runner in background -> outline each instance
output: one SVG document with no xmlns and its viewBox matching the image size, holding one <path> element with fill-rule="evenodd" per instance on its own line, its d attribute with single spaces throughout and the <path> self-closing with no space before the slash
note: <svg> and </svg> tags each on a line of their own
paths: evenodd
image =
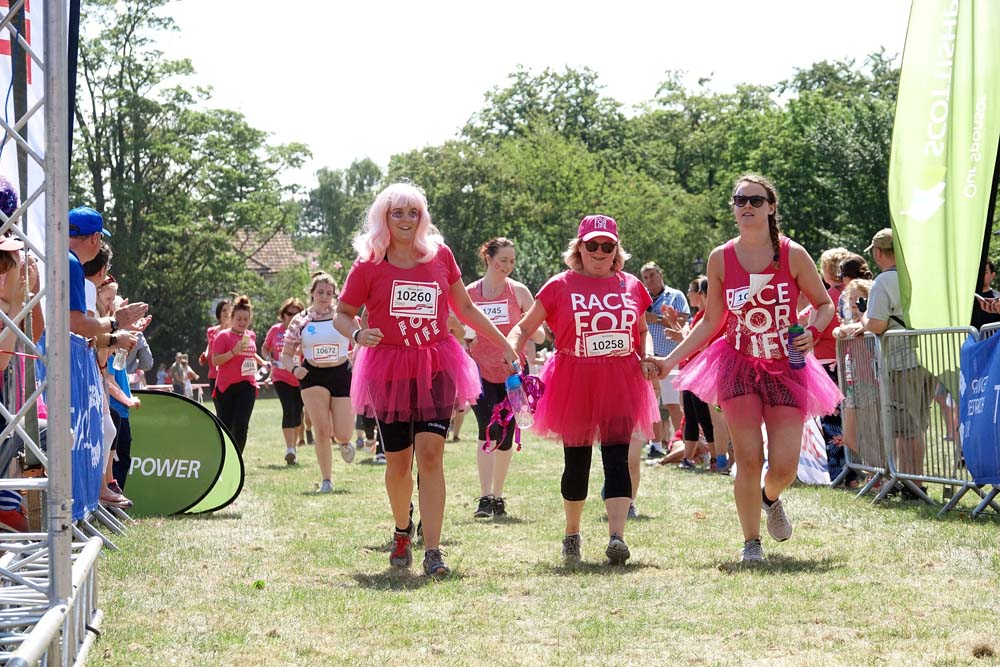
<svg viewBox="0 0 1000 667">
<path fill-rule="evenodd" d="M 266 335 L 261 356 L 272 364 L 271 380 L 282 407 L 282 433 L 286 447 L 285 458 L 286 464 L 293 465 L 297 463 L 296 434 L 302 423 L 303 405 L 299 380 L 292 373 L 289 367 L 285 367 L 281 361 L 287 327 L 291 320 L 306 307 L 298 298 L 293 297 L 285 300 L 278 312 L 278 322 L 271 327 Z M 292 367 L 299 364 L 298 357 L 292 357 Z"/>
<path fill-rule="evenodd" d="M 504 350 L 490 341 L 476 337 L 473 333 L 468 350 L 480 370 L 483 394 L 473 408 L 478 423 L 477 464 L 481 492 L 473 517 L 482 518 L 506 515 L 506 504 L 503 491 L 512 456 L 515 428 L 513 422 L 506 430 L 496 425 L 489 433 L 491 440 L 500 444 L 494 450 L 484 451 L 488 427 L 495 407 L 506 396 L 505 383 L 508 374 L 503 355 Z M 514 242 L 500 236 L 484 243 L 479 254 L 486 268 L 484 277 L 469 284 L 466 288 L 472 301 L 505 336 L 535 301 L 525 285 L 509 277 L 515 267 L 516 257 Z M 541 344 L 544 340 L 544 332 L 539 329 L 535 332 L 534 341 Z"/>
</svg>

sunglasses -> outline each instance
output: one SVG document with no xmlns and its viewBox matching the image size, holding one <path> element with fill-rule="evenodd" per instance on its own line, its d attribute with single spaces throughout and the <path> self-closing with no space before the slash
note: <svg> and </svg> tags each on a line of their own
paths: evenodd
<svg viewBox="0 0 1000 667">
<path fill-rule="evenodd" d="M 299 314 L 301 311 L 295 310 L 297 311 L 287 311 L 287 310 L 282 313 L 284 315 L 293 317 Z"/>
<path fill-rule="evenodd" d="M 585 241 L 584 246 L 588 252 L 596 252 L 599 248 L 604 253 L 609 254 L 615 251 L 618 243 L 610 242 L 599 242 L 590 240 L 592 241 Z"/>
<path fill-rule="evenodd" d="M 764 196 L 757 195 L 753 196 L 734 195 L 732 199 L 732 205 L 738 208 L 742 208 L 749 202 L 753 208 L 760 208 L 768 199 Z"/>
</svg>

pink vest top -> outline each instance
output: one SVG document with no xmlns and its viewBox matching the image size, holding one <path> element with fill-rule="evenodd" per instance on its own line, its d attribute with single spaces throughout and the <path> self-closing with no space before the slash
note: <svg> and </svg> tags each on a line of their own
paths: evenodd
<svg viewBox="0 0 1000 667">
<path fill-rule="evenodd" d="M 781 236 L 778 268 L 772 263 L 760 273 L 749 274 L 739 262 L 732 240 L 726 243 L 724 250 L 725 272 L 724 286 L 727 310 L 732 314 L 727 321 L 725 336 L 731 346 L 742 353 L 760 359 L 783 359 L 787 357 L 787 329 L 794 321 L 799 294 L 799 289 L 789 270 L 789 253 L 790 239 Z"/>
<path fill-rule="evenodd" d="M 509 280 L 505 280 L 505 287 L 500 296 L 487 300 L 482 293 L 482 279 L 468 285 L 467 290 L 471 299 L 505 336 L 521 318 L 523 313 Z M 481 375 L 485 380 L 495 383 L 504 382 L 508 374 L 505 369 L 502 350 L 493 343 L 477 335 L 469 348 L 470 354 L 479 366 Z"/>
</svg>

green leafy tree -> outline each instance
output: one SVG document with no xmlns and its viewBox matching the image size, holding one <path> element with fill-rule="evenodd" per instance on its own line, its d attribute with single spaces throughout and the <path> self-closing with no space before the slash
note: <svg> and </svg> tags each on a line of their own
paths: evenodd
<svg viewBox="0 0 1000 667">
<path fill-rule="evenodd" d="M 300 144 L 274 146 L 267 143 L 267 134 L 250 126 L 242 115 L 233 111 L 203 108 L 209 97 L 208 91 L 183 84 L 193 71 L 190 61 L 167 59 L 156 47 L 155 34 L 176 29 L 173 21 L 159 12 L 167 0 L 100 0 L 87 4 L 82 34 L 92 36 L 81 41 L 72 175 L 74 204 L 89 203 L 103 213 L 108 228 L 113 232 L 114 270 L 126 297 L 150 302 L 154 319 L 147 334 L 159 357 L 166 358 L 175 350 L 201 350 L 212 299 L 235 289 L 252 293 L 259 289 L 259 280 L 245 267 L 246 257 L 258 248 L 248 245 L 241 252 L 233 245 L 240 231 L 252 231 L 261 243 L 277 230 L 294 228 L 295 210 L 287 204 L 292 191 L 277 180 L 282 171 L 301 165 L 309 151 Z"/>
</svg>

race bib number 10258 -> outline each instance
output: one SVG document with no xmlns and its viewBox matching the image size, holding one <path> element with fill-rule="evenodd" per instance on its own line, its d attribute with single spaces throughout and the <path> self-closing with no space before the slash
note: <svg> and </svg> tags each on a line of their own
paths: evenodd
<svg viewBox="0 0 1000 667">
<path fill-rule="evenodd" d="M 585 349 L 585 356 L 590 357 L 613 356 L 626 356 L 632 352 L 632 341 L 631 334 L 625 330 L 612 330 L 584 334 L 583 338 Z"/>
<path fill-rule="evenodd" d="M 395 280 L 393 283 L 390 307 L 390 315 L 399 318 L 414 318 L 437 319 L 437 303 L 438 287 L 437 283 L 425 283 Z"/>
</svg>

